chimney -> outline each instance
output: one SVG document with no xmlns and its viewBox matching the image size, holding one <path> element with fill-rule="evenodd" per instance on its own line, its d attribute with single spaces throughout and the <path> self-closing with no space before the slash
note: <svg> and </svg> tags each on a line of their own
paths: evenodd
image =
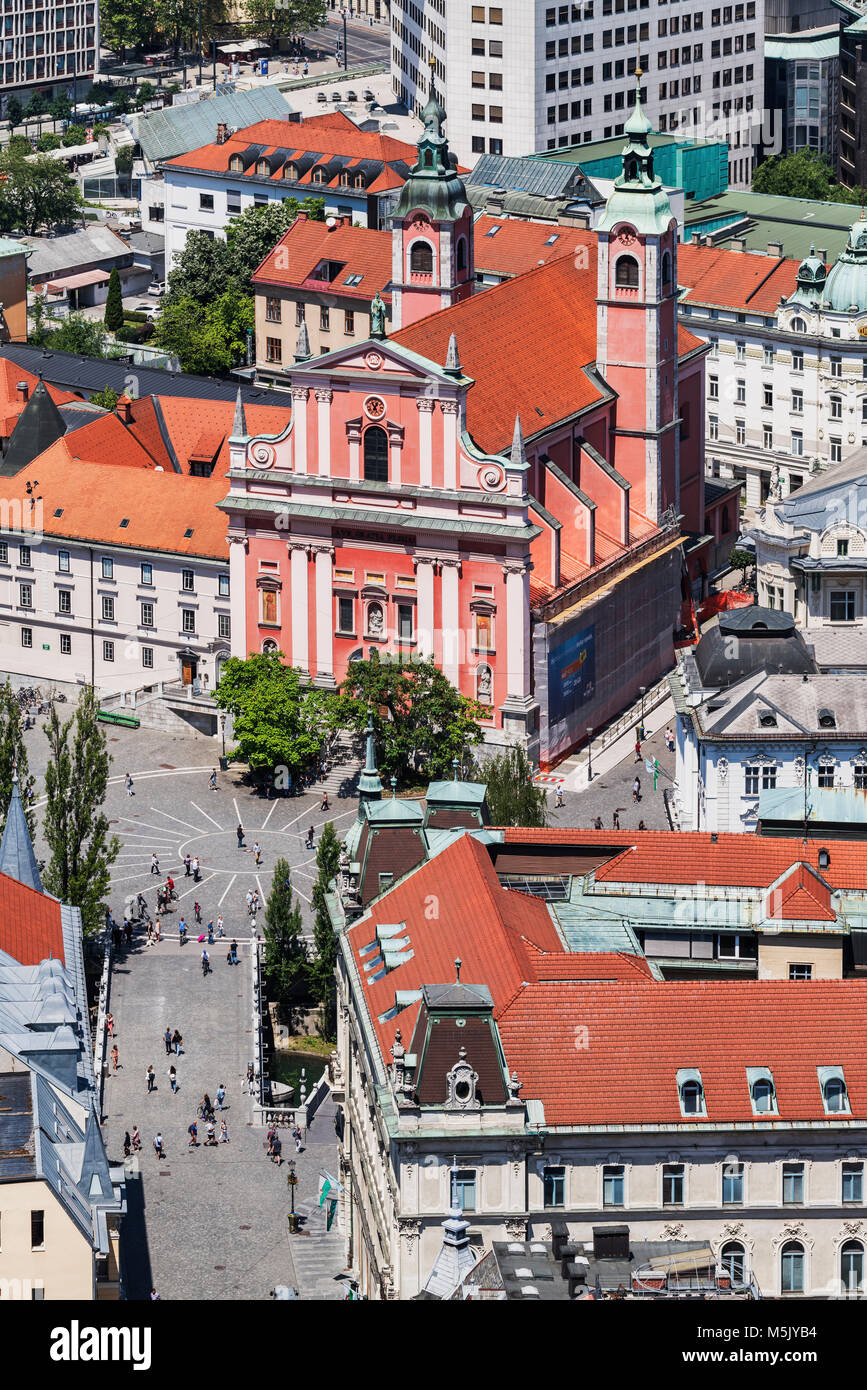
<svg viewBox="0 0 867 1390">
<path fill-rule="evenodd" d="M 29 397 L 29 387 L 27 381 L 18 381 L 16 389 L 16 397 L 19 401 L 26 402 Z"/>
<path fill-rule="evenodd" d="M 827 264 L 827 248 L 819 248 L 817 253 L 819 258 L 823 263 Z"/>
<path fill-rule="evenodd" d="M 219 122 L 217 126 L 217 132 L 216 143 L 219 145 L 225 144 L 227 137 L 227 124 L 224 122 Z"/>
<path fill-rule="evenodd" d="M 739 252 L 742 252 L 746 250 L 746 239 L 741 237 L 731 238 L 729 245 L 729 249 Z"/>
<path fill-rule="evenodd" d="M 782 241 L 772 241 L 767 243 L 767 255 L 780 259 L 783 257 L 783 245 Z"/>
<path fill-rule="evenodd" d="M 625 1225 L 614 1225 L 610 1226 L 596 1226 L 592 1227 L 593 1241 L 594 1260 L 607 1259 L 628 1260 L 630 1247 L 629 1238 L 629 1227 Z"/>
<path fill-rule="evenodd" d="M 126 394 L 122 394 L 117 401 L 116 412 L 120 420 L 125 424 L 130 424 L 132 419 L 131 406 L 131 400 Z"/>
<path fill-rule="evenodd" d="M 505 190 L 501 190 L 497 189 L 488 194 L 485 205 L 485 210 L 486 214 L 496 216 L 502 215 L 504 210 Z"/>
</svg>

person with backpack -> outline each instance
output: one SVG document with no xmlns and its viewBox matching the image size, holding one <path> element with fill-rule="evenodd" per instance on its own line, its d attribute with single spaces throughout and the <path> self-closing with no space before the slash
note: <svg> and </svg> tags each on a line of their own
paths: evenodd
<svg viewBox="0 0 867 1390">
<path fill-rule="evenodd" d="M 193 1148 L 198 1147 L 198 1128 L 195 1119 L 188 1127 L 189 1140 L 188 1147 Z"/>
<path fill-rule="evenodd" d="M 153 1141 L 153 1145 L 157 1159 L 163 1159 L 166 1157 L 161 1132 L 158 1131 L 155 1136 Z"/>
</svg>

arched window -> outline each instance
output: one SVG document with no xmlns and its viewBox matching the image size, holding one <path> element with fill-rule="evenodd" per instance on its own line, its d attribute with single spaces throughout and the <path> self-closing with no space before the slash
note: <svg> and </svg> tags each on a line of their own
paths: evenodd
<svg viewBox="0 0 867 1390">
<path fill-rule="evenodd" d="M 363 189 L 365 185 L 364 184 L 364 175 L 359 173 L 355 176 L 354 181 L 354 187 L 358 189 Z"/>
<path fill-rule="evenodd" d="M 628 157 L 625 163 L 624 173 L 627 181 L 633 181 L 637 178 L 638 168 L 637 160 L 633 157 Z"/>
<path fill-rule="evenodd" d="M 725 535 L 729 533 L 731 529 L 730 513 L 728 505 L 724 505 L 722 509 L 721 518 L 721 534 Z"/>
<path fill-rule="evenodd" d="M 789 1241 L 782 1247 L 781 1256 L 781 1293 L 803 1293 L 805 1288 L 805 1261 L 803 1245 L 797 1241 Z"/>
<path fill-rule="evenodd" d="M 270 176 L 271 171 L 269 161 L 263 158 L 257 162 L 257 174 L 265 176 Z"/>
<path fill-rule="evenodd" d="M 457 247 L 457 271 L 465 271 L 467 264 L 467 250 L 465 238 L 460 238 Z"/>
<path fill-rule="evenodd" d="M 325 180 L 325 175 L 324 170 L 320 168 L 313 169 L 313 172 L 311 178 L 312 182 L 319 184 L 323 183 Z"/>
<path fill-rule="evenodd" d="M 284 169 L 284 178 L 293 181 L 297 181 L 299 176 L 297 165 L 291 164 Z"/>
<path fill-rule="evenodd" d="M 433 270 L 433 251 L 431 245 L 426 241 L 416 241 L 411 248 L 410 257 L 410 272 L 430 274 Z"/>
<path fill-rule="evenodd" d="M 681 1099 L 684 1115 L 696 1115 L 704 1113 L 704 1102 L 703 1089 L 700 1083 L 694 1080 L 688 1080 L 681 1085 Z"/>
<path fill-rule="evenodd" d="M 229 167 L 231 171 L 238 172 L 243 172 L 244 167 L 243 158 L 239 155 L 233 155 L 230 160 Z"/>
<path fill-rule="evenodd" d="M 341 187 L 349 187 L 350 177 L 349 172 L 345 170 L 340 172 L 339 183 Z"/>
<path fill-rule="evenodd" d="M 729 1275 L 733 1285 L 744 1284 L 746 1280 L 746 1255 L 744 1246 L 739 1241 L 729 1241 L 721 1248 L 720 1263 Z"/>
<path fill-rule="evenodd" d="M 371 426 L 364 433 L 364 480 L 383 482 L 388 482 L 388 438 L 386 432 L 378 426 Z"/>
<path fill-rule="evenodd" d="M 774 1086 L 771 1080 L 764 1078 L 760 1078 L 753 1083 L 752 1090 L 753 1105 L 756 1113 L 763 1114 L 775 1113 L 776 1107 Z"/>
<path fill-rule="evenodd" d="M 671 281 L 671 258 L 670 253 L 666 251 L 663 255 L 662 264 L 662 283 L 663 287 L 669 286 Z"/>
<path fill-rule="evenodd" d="M 639 288 L 639 263 L 633 256 L 623 255 L 618 258 L 615 268 L 615 283 L 617 287 L 630 288 Z"/>
<path fill-rule="evenodd" d="M 791 323 L 791 331 L 798 333 L 806 333 L 807 329 L 807 324 L 801 317 L 794 317 Z"/>
<path fill-rule="evenodd" d="M 841 1280 L 844 1293 L 854 1294 L 863 1292 L 864 1264 L 864 1251 L 861 1242 L 853 1239 L 844 1243 L 841 1249 Z"/>
<path fill-rule="evenodd" d="M 840 1077 L 833 1077 L 825 1081 L 823 1091 L 826 1112 L 837 1113 L 847 1111 L 849 1107 L 844 1080 Z"/>
</svg>

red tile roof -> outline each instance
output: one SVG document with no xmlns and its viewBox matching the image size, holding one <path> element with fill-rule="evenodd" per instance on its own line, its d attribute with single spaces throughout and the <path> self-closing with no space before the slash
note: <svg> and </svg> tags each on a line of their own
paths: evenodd
<svg viewBox="0 0 867 1390">
<path fill-rule="evenodd" d="M 84 459 L 90 462 L 137 468 L 154 468 L 155 460 L 143 445 L 115 414 L 107 413 L 60 439 L 57 443 L 62 445 L 70 460 Z"/>
<path fill-rule="evenodd" d="M 766 897 L 766 913 L 768 917 L 783 920 L 819 920 L 836 921 L 837 915 L 832 906 L 830 889 L 814 870 L 799 862 L 792 867 L 771 889 Z"/>
<path fill-rule="evenodd" d="M 6 437 L 10 436 L 20 414 L 28 402 L 18 398 L 17 386 L 20 381 L 27 382 L 29 399 L 40 378 L 5 357 L 0 357 L 0 432 Z M 73 392 L 62 390 L 47 382 L 45 384 L 49 395 L 57 406 L 74 402 L 83 403 L 82 397 Z"/>
<path fill-rule="evenodd" d="M 0 953 L 6 953 L 21 965 L 34 965 L 50 957 L 65 962 L 60 906 L 57 900 L 44 895 L 4 874 L 0 874 Z"/>
<path fill-rule="evenodd" d="M 534 268 L 541 262 L 545 263 L 574 253 L 576 248 L 587 246 L 587 233 L 581 229 L 556 225 L 482 215 L 474 222 L 474 253 L 476 270 L 512 276 Z M 553 245 L 546 244 L 553 239 Z"/>
<path fill-rule="evenodd" d="M 678 245 L 678 282 L 681 287 L 688 287 L 688 291 L 683 297 L 685 302 L 773 315 L 782 297 L 787 297 L 794 292 L 799 261 L 699 245 L 691 242 Z"/>
<path fill-rule="evenodd" d="M 659 884 L 703 884 L 714 886 L 767 888 L 794 865 L 801 862 L 811 865 L 834 890 L 867 890 L 867 841 L 832 840 L 826 847 L 819 841 L 736 833 L 719 833 L 714 841 L 710 833 L 619 830 L 505 828 L 505 843 L 512 845 L 549 844 L 573 849 L 623 846 L 595 871 L 596 881 Z M 822 847 L 829 849 L 829 867 L 818 870 L 818 855 Z"/>
<path fill-rule="evenodd" d="M 309 220 L 305 214 L 301 214 L 254 273 L 252 279 L 257 286 L 273 285 L 299 288 L 309 280 L 323 259 L 344 263 L 344 268 L 329 286 L 343 295 L 369 302 L 390 283 L 392 271 L 392 237 L 390 232 L 351 226 L 351 219 L 341 218 L 331 230 L 326 223 Z M 355 287 L 346 285 L 347 276 L 362 275 L 361 283 Z M 382 296 L 390 302 L 390 292 Z"/>
</svg>

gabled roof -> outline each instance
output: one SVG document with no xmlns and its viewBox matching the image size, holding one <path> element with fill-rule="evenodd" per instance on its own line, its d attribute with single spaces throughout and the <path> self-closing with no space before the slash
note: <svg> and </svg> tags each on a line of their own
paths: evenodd
<svg viewBox="0 0 867 1390">
<path fill-rule="evenodd" d="M 677 247 L 678 285 L 686 288 L 681 297 L 682 303 L 732 308 L 773 317 L 781 299 L 794 293 L 799 260 L 698 245 L 694 242 L 684 242 Z"/>
<path fill-rule="evenodd" d="M 39 380 L 32 394 L 22 409 L 11 435 L 10 441 L 0 464 L 0 475 L 7 477 L 15 476 L 66 432 L 66 423 L 43 381 Z"/>
<path fill-rule="evenodd" d="M 5 954 L 21 965 L 36 965 L 50 957 L 62 963 L 65 959 L 64 941 L 61 914 L 61 904 L 56 900 L 4 873 L 0 873 L 0 959 Z"/>
<path fill-rule="evenodd" d="M 810 866 L 800 862 L 795 864 L 771 885 L 765 900 L 766 918 L 781 920 L 815 920 L 836 921 L 838 916 L 831 903 L 831 892 L 826 881 Z"/>
<path fill-rule="evenodd" d="M 13 777 L 12 794 L 0 844 L 0 872 L 41 893 L 43 888 L 19 791 L 17 772 Z"/>
<path fill-rule="evenodd" d="M 573 254 L 578 246 L 586 246 L 586 232 L 582 229 L 558 225 L 491 216 L 484 214 L 474 222 L 474 254 L 476 271 L 496 273 L 505 276 L 517 275 L 549 261 Z"/>
<path fill-rule="evenodd" d="M 216 139 L 218 124 L 224 123 L 232 127 L 246 127 L 253 121 L 287 118 L 291 109 L 282 93 L 275 86 L 262 86 L 249 91 L 233 92 L 179 107 L 166 107 L 159 111 L 145 112 L 132 117 L 133 128 L 145 158 L 152 163 L 178 155 Z"/>
<path fill-rule="evenodd" d="M 391 297 L 385 288 L 390 284 L 392 269 L 392 237 L 390 232 L 352 226 L 350 217 L 338 219 L 336 226 L 329 228 L 328 223 L 309 220 L 305 213 L 300 215 L 254 273 L 252 279 L 256 286 L 273 285 L 299 287 L 310 281 L 321 261 L 343 262 L 343 267 L 327 287 L 336 293 L 369 302 L 379 290 L 388 303 Z M 361 275 L 358 285 L 348 285 L 346 280 Z M 322 282 L 316 282 L 315 287 L 322 288 Z"/>
</svg>

